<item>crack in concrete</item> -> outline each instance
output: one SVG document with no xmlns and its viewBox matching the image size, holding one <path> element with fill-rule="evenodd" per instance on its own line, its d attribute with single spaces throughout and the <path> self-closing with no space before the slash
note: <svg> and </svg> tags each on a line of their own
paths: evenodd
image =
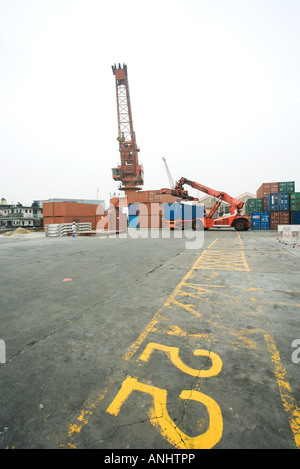
<svg viewBox="0 0 300 469">
<path fill-rule="evenodd" d="M 146 278 L 149 275 L 153 273 L 157 270 L 164 266 L 164 265 L 168 263 L 173 259 L 178 256 L 183 252 L 186 250 L 184 248 L 177 253 L 171 257 L 167 260 L 163 260 L 159 265 L 155 267 L 151 270 L 146 273 L 141 277 L 136 280 L 136 281 L 140 281 L 142 278 Z M 170 268 L 175 269 L 178 267 L 174 266 L 176 267 L 172 267 Z M 178 269 L 180 268 L 179 266 Z"/>
</svg>

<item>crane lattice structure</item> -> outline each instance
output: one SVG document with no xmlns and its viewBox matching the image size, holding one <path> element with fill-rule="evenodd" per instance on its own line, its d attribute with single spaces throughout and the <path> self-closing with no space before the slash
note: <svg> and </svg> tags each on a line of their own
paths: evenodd
<svg viewBox="0 0 300 469">
<path fill-rule="evenodd" d="M 137 147 L 135 134 L 133 126 L 132 114 L 127 69 L 127 67 L 124 63 L 122 68 L 120 64 L 117 69 L 116 65 L 112 66 L 112 70 L 115 77 L 117 102 L 118 126 L 118 138 L 121 163 L 116 168 L 112 168 L 113 180 L 121 182 L 120 190 L 128 190 L 132 189 L 137 190 L 141 189 L 139 186 L 144 184 L 143 166 L 139 164 L 138 156 L 139 148 Z"/>
</svg>

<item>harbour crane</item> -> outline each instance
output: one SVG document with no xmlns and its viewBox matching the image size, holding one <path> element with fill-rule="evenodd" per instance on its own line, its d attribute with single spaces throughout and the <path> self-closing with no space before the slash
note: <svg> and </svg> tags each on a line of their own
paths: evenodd
<svg viewBox="0 0 300 469">
<path fill-rule="evenodd" d="M 139 149 L 137 145 L 133 124 L 129 86 L 127 69 L 127 65 L 123 64 L 123 66 L 114 64 L 112 70 L 115 77 L 117 104 L 118 128 L 118 135 L 117 140 L 119 143 L 119 147 L 121 164 L 112 169 L 113 180 L 121 182 L 120 190 L 128 191 L 133 190 L 137 191 L 142 188 L 138 186 L 144 185 L 144 176 L 142 164 L 139 164 L 138 155 Z"/>
</svg>

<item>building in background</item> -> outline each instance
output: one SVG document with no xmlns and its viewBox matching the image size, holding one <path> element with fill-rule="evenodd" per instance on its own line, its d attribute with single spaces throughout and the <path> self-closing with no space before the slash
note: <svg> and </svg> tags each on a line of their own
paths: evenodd
<svg viewBox="0 0 300 469">
<path fill-rule="evenodd" d="M 42 226 L 43 222 L 43 213 L 42 209 L 38 205 L 38 203 L 34 201 L 31 205 L 24 205 L 19 202 L 16 204 L 8 204 L 6 199 L 2 198 L 0 206 L 0 228 L 36 227 Z"/>
<path fill-rule="evenodd" d="M 60 199 L 36 200 L 30 205 L 25 205 L 19 202 L 16 204 L 8 204 L 6 198 L 1 198 L 0 211 L 0 228 L 5 229 L 12 229 L 20 227 L 28 228 L 39 227 L 43 227 L 47 224 L 77 222 L 91 222 L 94 230 L 99 220 L 103 217 L 105 209 L 105 204 L 104 200 L 76 199 Z"/>
</svg>

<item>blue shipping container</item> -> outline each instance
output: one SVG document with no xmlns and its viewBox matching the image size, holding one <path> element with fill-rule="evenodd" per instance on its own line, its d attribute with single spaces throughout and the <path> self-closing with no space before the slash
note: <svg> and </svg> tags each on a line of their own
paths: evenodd
<svg viewBox="0 0 300 469">
<path fill-rule="evenodd" d="M 165 219 L 171 221 L 181 218 L 181 205 L 176 203 L 171 203 L 169 204 L 165 203 L 164 206 L 164 213 L 163 215 Z"/>
<path fill-rule="evenodd" d="M 204 210 L 203 206 L 199 206 L 187 204 L 182 204 L 175 203 L 171 204 L 164 204 L 164 218 L 167 220 L 174 220 L 179 219 L 190 220 L 198 218 L 203 218 Z"/>
<path fill-rule="evenodd" d="M 139 228 L 139 217 L 135 215 L 129 215 L 128 218 L 128 227 L 131 228 Z"/>
<path fill-rule="evenodd" d="M 130 218 L 130 216 L 134 216 L 138 215 L 138 203 L 133 203 L 128 205 L 128 214 Z"/>
<path fill-rule="evenodd" d="M 270 213 L 268 212 L 252 212 L 251 217 L 251 226 L 253 230 L 263 230 L 270 229 Z"/>
<path fill-rule="evenodd" d="M 203 206 L 186 204 L 181 204 L 182 206 L 182 216 L 184 220 L 190 220 L 199 218 L 203 218 L 204 214 L 204 208 Z"/>
<path fill-rule="evenodd" d="M 273 194 L 269 194 L 266 198 L 266 207 L 267 211 L 289 211 L 289 194 L 285 193 L 271 193 Z"/>
<path fill-rule="evenodd" d="M 292 211 L 291 214 L 291 224 L 294 225 L 300 225 L 300 211 Z"/>
</svg>

